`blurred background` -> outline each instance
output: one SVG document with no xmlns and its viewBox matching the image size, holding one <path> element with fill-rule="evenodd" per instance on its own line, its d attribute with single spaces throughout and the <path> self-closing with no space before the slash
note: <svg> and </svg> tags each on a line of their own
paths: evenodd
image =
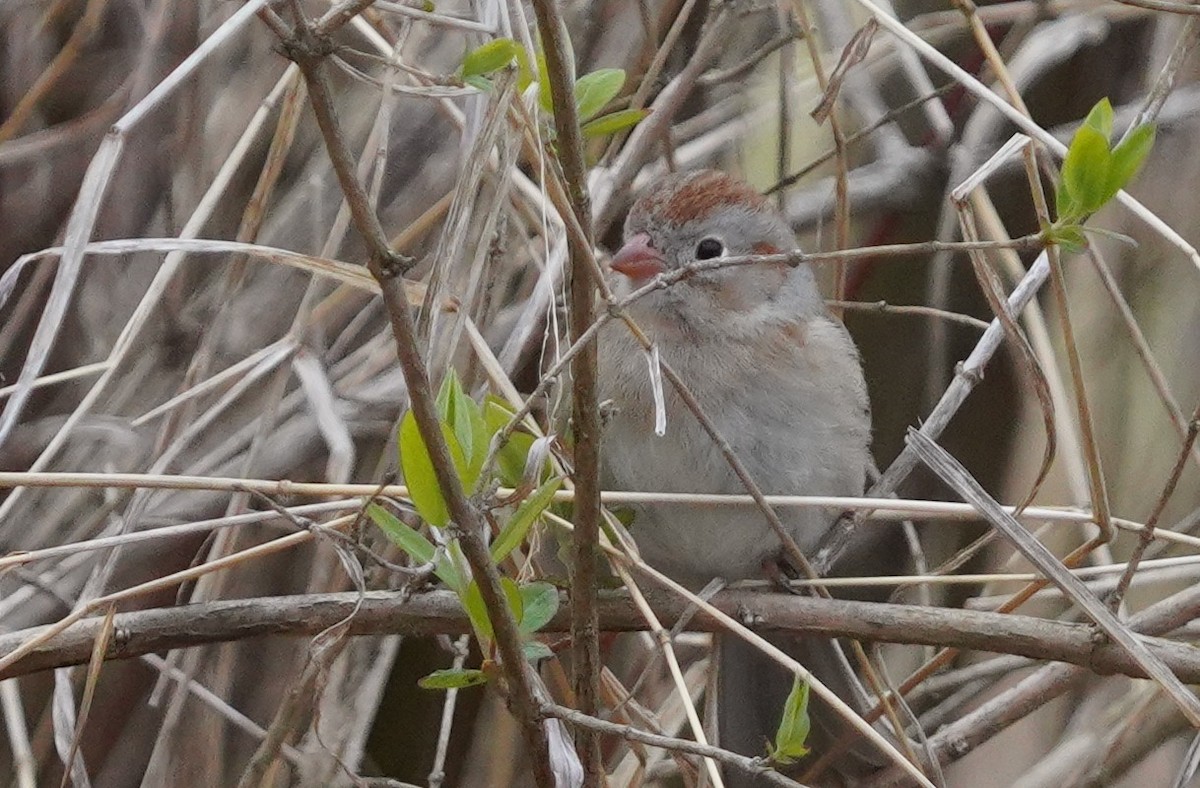
<svg viewBox="0 0 1200 788">
<path fill-rule="evenodd" d="M 91 209 L 90 241 L 181 237 L 241 241 L 359 265 L 364 259 L 297 72 L 278 51 L 278 37 L 259 19 L 228 25 L 241 4 L 222 0 L 16 0 L 0 5 L 0 267 L 14 288 L 0 308 L 0 403 L 15 420 L 0 444 L 0 470 L 164 473 L 331 482 L 380 482 L 395 466 L 394 428 L 407 400 L 385 314 L 372 294 L 263 255 L 114 248 L 84 257 L 74 285 L 59 280 L 58 254 L 24 257 L 60 245 Z M 654 106 L 652 139 L 622 133 L 588 142 L 598 246 L 613 251 L 629 201 L 666 169 L 726 168 L 776 196 L 807 251 L 960 238 L 950 192 L 1010 139 L 1016 126 L 883 29 L 866 38 L 836 97 L 832 123 L 811 116 L 869 8 L 847 0 L 601 0 L 562 3 L 580 72 L 621 67 L 628 77 L 613 108 Z M 469 317 L 519 391 L 528 392 L 562 346 L 564 232 L 540 188 L 545 162 L 508 115 L 496 120 L 500 96 L 456 83 L 463 55 L 493 37 L 529 38 L 534 14 L 518 0 L 440 0 L 436 3 L 378 2 L 336 32 L 331 70 L 340 122 L 394 247 L 420 261 L 409 276 L 429 286 L 427 305 L 454 298 L 460 310 L 421 312 L 435 370 L 453 366 L 476 394 L 489 378 L 462 329 Z M 316 688 L 299 681 L 310 653 L 306 638 L 267 637 L 106 664 L 89 707 L 72 780 L 98 785 L 347 785 L 370 778 L 462 786 L 527 785 L 520 734 L 501 699 L 485 688 L 458 693 L 440 777 L 433 777 L 446 695 L 416 688 L 416 679 L 455 660 L 449 639 L 366 636 L 346 640 Z M 1129 192 L 1189 244 L 1198 244 L 1200 105 L 1193 14 L 1104 0 L 1016 0 L 965 8 L 956 3 L 896 2 L 894 15 L 954 64 L 1003 92 L 976 35 L 986 34 L 1036 123 L 1065 142 L 1098 99 L 1110 98 L 1121 134 L 1155 87 L 1166 87 L 1155 148 Z M 1112 513 L 1143 523 L 1160 497 L 1200 394 L 1200 269 L 1181 247 L 1119 205 L 1109 205 L 1092 223 L 1134 240 L 1094 236 L 1089 253 L 1063 255 L 1071 315 Z M 1089 676 L 946 767 L 945 785 L 1172 785 L 1191 736 L 1181 715 L 1146 682 Z M 75 552 L 0 575 L 0 628 L 9 632 L 58 620 L 81 601 L 263 543 L 288 531 L 271 521 L 108 551 Z M 875 454 L 882 469 L 901 451 L 905 428 L 924 419 L 982 332 L 972 323 L 885 309 L 845 309 L 844 318 L 862 351 L 875 417 Z M 264 509 L 245 493 L 32 488 L 7 492 L 0 511 L 0 551 L 29 550 Z M 1000 501 L 1021 501 L 1037 477 L 1045 441 L 1042 408 L 1005 351 L 1000 352 L 941 440 Z M 59 784 L 87 674 L 81 667 L 0 682 L 9 746 L 0 746 L 0 773 L 11 786 Z M 990 321 L 991 313 L 965 255 L 863 256 L 822 273 L 842 300 L 926 306 Z M 126 609 L 184 602 L 351 590 L 334 550 L 311 542 L 127 602 Z M 1089 507 L 1090 493 L 1063 333 L 1048 287 L 1022 323 L 1057 394 L 1058 455 L 1037 503 Z M 606 742 L 612 784 L 697 785 L 697 771 L 662 752 Z M 1000 229 L 1015 238 L 1039 230 L 1025 171 L 1016 161 L 985 180 Z M 666 733 L 687 735 L 682 709 L 659 660 L 638 689 L 637 707 Z M 1157 524 L 1178 530 L 1200 529 L 1200 472 L 1194 455 Z M 1140 572 L 1126 605 L 1133 611 L 1195 581 L 1196 566 Z M 941 713 L 950 721 L 1026 675 L 1028 667 L 969 684 Z M 654 650 L 650 637 L 610 645 L 612 675 L 633 684 Z M 926 525 L 931 567 L 984 530 L 982 524 Z M 686 634 L 676 643 L 698 702 L 705 685 L 707 637 Z M 939 599 L 983 605 L 1018 584 L 946 586 Z M 245 772 L 269 727 L 287 743 L 269 769 Z M 1044 537 L 1061 556 L 1093 532 L 1057 526 Z M 920 472 L 904 483 L 903 497 L 954 497 Z M 1126 534 L 1091 554 L 1092 563 L 1122 561 L 1137 540 Z M 1023 569 L 999 548 L 974 559 L 968 571 Z M 55 301 L 64 312 L 53 344 L 30 347 Z M 15 382 L 31 362 L 43 380 L 15 411 Z M 1010 288 L 1035 253 L 993 261 Z M 212 50 L 181 82 L 163 81 L 206 41 Z M 1028 610 L 1061 616 L 1068 608 L 1051 595 Z M 554 389 L 540 410 L 550 420 L 565 407 Z M 838 216 L 837 178 L 846 182 L 848 215 Z M 394 577 L 368 571 L 367 585 L 388 588 Z M 315 19 L 330 8 L 316 1 L 299 3 Z M 109 167 L 96 151 L 117 152 Z"/>
</svg>

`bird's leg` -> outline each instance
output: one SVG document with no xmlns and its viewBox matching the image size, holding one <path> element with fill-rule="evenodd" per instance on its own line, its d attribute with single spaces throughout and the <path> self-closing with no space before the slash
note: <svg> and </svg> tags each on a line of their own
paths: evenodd
<svg viewBox="0 0 1200 788">
<path fill-rule="evenodd" d="M 769 581 L 781 592 L 800 595 L 800 591 L 791 585 L 791 580 L 797 576 L 792 566 L 776 558 L 770 558 L 763 561 L 762 565 L 764 574 Z"/>
</svg>

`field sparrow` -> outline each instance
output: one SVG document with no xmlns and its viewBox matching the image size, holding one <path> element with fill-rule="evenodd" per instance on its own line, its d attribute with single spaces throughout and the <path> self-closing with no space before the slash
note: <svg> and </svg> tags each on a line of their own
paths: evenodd
<svg viewBox="0 0 1200 788">
<path fill-rule="evenodd" d="M 869 465 L 870 411 L 858 352 L 844 326 L 829 314 L 809 265 L 757 264 L 702 272 L 632 303 L 628 310 L 698 400 L 703 410 L 766 494 L 862 495 Z M 661 273 L 717 257 L 777 253 L 795 248 L 795 238 L 785 220 L 749 185 L 721 172 L 699 171 L 665 177 L 634 203 L 625 225 L 625 244 L 612 259 L 617 295 L 624 295 Z M 664 386 L 666 428 L 661 436 L 655 432 L 655 407 L 646 355 L 623 325 L 613 322 L 600 335 L 601 394 L 615 409 L 605 428 L 603 449 L 607 489 L 701 493 L 745 493 L 744 489 L 713 442 L 669 384 Z M 753 508 L 659 504 L 636 507 L 632 533 L 646 561 L 695 589 L 718 577 L 730 581 L 763 576 L 763 562 L 779 557 L 782 546 L 760 511 Z M 751 647 L 723 637 L 719 699 L 722 745 L 753 755 L 763 754 L 763 739 L 772 735 L 791 682 L 788 675 Z M 777 510 L 800 550 L 810 551 L 836 519 L 837 512 L 808 508 Z M 841 695 L 830 641 L 793 637 L 790 651 Z"/>
</svg>

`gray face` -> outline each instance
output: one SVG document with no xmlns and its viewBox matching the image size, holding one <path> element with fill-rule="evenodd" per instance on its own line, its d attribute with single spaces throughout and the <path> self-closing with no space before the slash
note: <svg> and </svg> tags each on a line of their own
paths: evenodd
<svg viewBox="0 0 1200 788">
<path fill-rule="evenodd" d="M 730 206 L 716 211 L 704 217 L 679 224 L 663 221 L 646 212 L 631 213 L 626 225 L 626 239 L 640 232 L 648 234 L 652 244 L 663 257 L 669 269 L 676 269 L 706 259 L 769 253 L 791 249 L 795 245 L 790 230 L 777 214 L 740 206 Z"/>
<path fill-rule="evenodd" d="M 715 258 L 767 254 L 793 249 L 795 239 L 783 218 L 748 186 L 723 174 L 703 171 L 672 177 L 637 201 L 626 220 L 625 239 L 645 234 L 670 271 Z M 751 326 L 752 320 L 774 315 L 791 318 L 815 308 L 824 310 L 815 294 L 812 272 L 805 265 L 795 269 L 783 264 L 754 264 L 699 272 L 667 289 L 654 292 L 634 305 L 635 316 L 667 328 L 676 328 L 689 334 L 729 328 L 731 320 Z"/>
<path fill-rule="evenodd" d="M 794 246 L 794 237 L 783 218 L 768 205 L 764 198 L 747 184 L 724 173 L 708 169 L 667 177 L 635 203 L 626 221 L 626 238 L 644 232 L 650 236 L 655 246 L 673 268 L 715 256 L 760 254 L 771 249 L 786 250 Z"/>
</svg>

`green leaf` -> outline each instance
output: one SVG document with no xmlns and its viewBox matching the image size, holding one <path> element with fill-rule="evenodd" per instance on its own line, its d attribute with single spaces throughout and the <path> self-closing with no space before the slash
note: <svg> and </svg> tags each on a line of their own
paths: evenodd
<svg viewBox="0 0 1200 788">
<path fill-rule="evenodd" d="M 1143 124 L 1130 132 L 1124 141 L 1119 144 L 1112 150 L 1106 186 L 1106 201 L 1111 199 L 1137 175 L 1152 149 L 1156 135 L 1156 127 L 1152 124 Z"/>
<path fill-rule="evenodd" d="M 507 577 L 500 577 L 501 586 L 506 598 L 507 605 L 515 621 L 519 624 L 524 615 L 524 600 L 520 587 L 514 579 Z"/>
<path fill-rule="evenodd" d="M 484 92 L 489 92 L 494 88 L 494 83 L 486 77 L 480 76 L 463 77 L 463 83 Z"/>
<path fill-rule="evenodd" d="M 527 457 L 535 439 L 527 433 L 514 430 L 505 444 L 501 446 L 497 453 L 497 463 L 498 473 L 501 483 L 508 487 L 518 487 L 522 482 Z M 484 401 L 484 418 L 488 431 L 489 439 L 506 426 L 514 414 L 507 404 L 490 394 Z"/>
<path fill-rule="evenodd" d="M 550 503 L 562 483 L 562 477 L 556 477 L 544 483 L 519 505 L 513 515 L 503 527 L 490 548 L 493 562 L 498 563 L 504 560 L 525 538 L 530 528 Z"/>
<path fill-rule="evenodd" d="M 1107 139 L 1092 126 L 1084 125 L 1076 133 L 1065 157 L 1062 169 L 1063 182 L 1069 191 L 1069 196 L 1077 202 L 1079 211 L 1084 215 L 1093 213 L 1103 206 L 1110 167 L 1110 153 Z"/>
<path fill-rule="evenodd" d="M 550 621 L 558 610 L 559 602 L 559 595 L 556 587 L 549 583 L 543 582 L 533 582 L 520 586 L 520 592 L 523 602 L 523 614 L 519 621 L 519 630 L 524 635 L 531 635 L 538 631 Z"/>
<path fill-rule="evenodd" d="M 472 400 L 467 399 L 467 424 L 472 436 L 472 452 L 468 463 L 471 482 L 469 489 L 474 490 L 477 484 L 489 451 L 490 437 L 480 406 Z"/>
<path fill-rule="evenodd" d="M 389 539 L 399 547 L 416 562 L 424 564 L 434 559 L 436 555 L 436 549 L 433 543 L 419 532 L 409 526 L 392 513 L 380 505 L 373 503 L 367 507 L 367 514 Z M 456 590 L 459 586 L 459 579 L 457 571 L 448 557 L 445 556 L 435 564 L 434 573 L 449 587 Z"/>
<path fill-rule="evenodd" d="M 1068 186 L 1065 180 L 1059 183 L 1056 193 L 1056 219 L 1061 222 L 1072 222 L 1081 217 L 1078 203 L 1071 194 Z"/>
<path fill-rule="evenodd" d="M 805 756 L 809 750 L 806 744 L 810 728 L 810 721 L 808 712 L 809 686 L 797 675 L 794 679 L 793 687 L 785 703 L 782 717 L 771 752 L 772 760 L 787 765 Z"/>
<path fill-rule="evenodd" d="M 403 417 L 399 432 L 399 445 L 400 463 L 405 482 L 409 489 L 409 495 L 421 516 L 432 525 L 442 527 L 449 523 L 449 513 L 434 472 L 432 461 L 416 423 L 415 417 L 410 409 Z M 448 425 L 442 423 L 441 428 L 453 462 L 461 478 L 467 464 L 455 435 Z"/>
<path fill-rule="evenodd" d="M 574 94 L 579 122 L 582 123 L 592 118 L 619 93 L 625 82 L 626 76 L 623 69 L 606 68 L 594 71 L 578 79 L 574 87 Z"/>
<path fill-rule="evenodd" d="M 527 458 L 536 440 L 533 436 L 521 431 L 511 433 L 508 440 L 500 449 L 497 455 L 499 474 L 502 483 L 510 487 L 516 488 L 522 484 Z"/>
<path fill-rule="evenodd" d="M 440 558 L 436 570 L 450 588 L 461 596 L 464 586 L 463 577 L 470 578 L 470 571 L 461 547 L 460 541 L 456 538 L 448 541 L 445 545 L 446 549 Z M 444 572 L 450 579 L 442 576 Z"/>
<path fill-rule="evenodd" d="M 555 656 L 553 652 L 546 644 L 537 641 L 527 641 L 522 644 L 522 651 L 526 659 L 531 662 L 535 662 Z"/>
<path fill-rule="evenodd" d="M 490 393 L 485 395 L 483 405 L 484 417 L 489 433 L 489 437 L 502 429 L 514 416 L 515 412 L 508 402 L 494 394 Z"/>
<path fill-rule="evenodd" d="M 514 61 L 522 47 L 510 38 L 499 38 L 488 42 L 467 53 L 462 62 L 460 73 L 463 79 L 471 77 L 490 74 L 505 67 Z"/>
<path fill-rule="evenodd" d="M 455 398 L 456 390 L 461 393 L 461 385 L 454 370 L 450 370 L 442 382 L 435 399 L 435 406 L 440 419 L 447 424 L 453 425 L 456 403 Z"/>
<path fill-rule="evenodd" d="M 650 114 L 650 109 L 625 109 L 603 115 L 585 123 L 582 127 L 582 134 L 588 138 L 597 138 L 611 135 L 630 127 L 634 126 Z"/>
<path fill-rule="evenodd" d="M 468 493 L 474 489 L 487 454 L 489 437 L 484 417 L 479 405 L 466 394 L 456 374 L 452 370 L 444 381 L 437 397 L 437 406 L 444 421 L 452 430 L 462 452 L 464 463 L 458 468 L 460 479 Z"/>
<path fill-rule="evenodd" d="M 553 100 L 547 66 L 544 51 L 539 50 L 536 57 L 536 64 L 539 86 L 539 104 L 544 111 L 552 115 L 554 110 L 553 104 Z"/>
<path fill-rule="evenodd" d="M 435 545 L 423 535 L 406 524 L 395 515 L 378 504 L 372 502 L 367 508 L 367 514 L 376 525 L 398 546 L 416 562 L 427 563 L 432 560 L 436 551 Z"/>
<path fill-rule="evenodd" d="M 531 65 L 528 51 L 523 47 L 519 47 L 516 53 L 516 58 L 518 66 L 518 78 L 517 85 L 518 89 L 522 94 L 527 89 L 532 82 L 535 76 L 534 71 Z"/>
<path fill-rule="evenodd" d="M 1104 139 L 1106 143 L 1111 139 L 1114 113 L 1109 99 L 1105 97 L 1095 104 L 1084 121 L 1084 125 L 1097 131 Z"/>
<path fill-rule="evenodd" d="M 418 680 L 418 684 L 421 688 L 435 690 L 459 689 L 481 685 L 487 682 L 487 676 L 482 670 L 474 669 L 445 669 L 436 671 Z"/>
<path fill-rule="evenodd" d="M 490 651 L 490 644 L 494 637 L 494 630 L 477 581 L 472 580 L 461 597 L 463 605 L 485 655 Z M 515 581 L 507 577 L 501 577 L 500 582 L 507 606 L 516 621 L 520 622 L 524 614 L 524 601 L 521 589 Z"/>
<path fill-rule="evenodd" d="M 494 637 L 492 625 L 477 582 L 472 580 L 461 597 L 462 603 L 474 630 L 482 651 L 486 657 L 490 650 L 490 644 Z"/>
</svg>

